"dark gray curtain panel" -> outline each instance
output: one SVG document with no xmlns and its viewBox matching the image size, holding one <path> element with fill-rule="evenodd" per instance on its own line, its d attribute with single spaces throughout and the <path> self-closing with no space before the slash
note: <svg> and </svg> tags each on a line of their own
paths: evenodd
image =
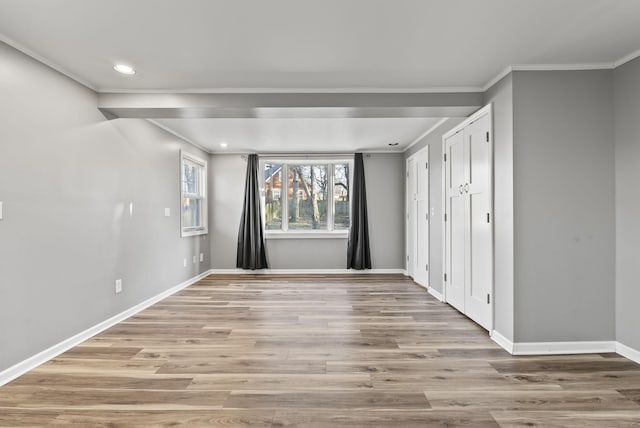
<svg viewBox="0 0 640 428">
<path fill-rule="evenodd" d="M 351 207 L 351 223 L 349 233 L 347 261 L 347 268 L 359 270 L 371 269 L 371 265 L 368 224 L 366 193 L 365 176 L 362 153 L 355 153 L 354 161 L 353 185 Z"/>
<path fill-rule="evenodd" d="M 260 193 L 258 179 L 258 156 L 254 154 L 248 156 L 245 189 L 244 202 L 238 237 L 236 268 L 256 270 L 254 269 L 268 269 L 264 240 L 261 212 Z"/>
</svg>

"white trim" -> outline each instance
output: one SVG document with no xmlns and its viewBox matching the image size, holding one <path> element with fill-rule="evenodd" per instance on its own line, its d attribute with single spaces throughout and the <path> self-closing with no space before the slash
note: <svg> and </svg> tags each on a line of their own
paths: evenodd
<svg viewBox="0 0 640 428">
<path fill-rule="evenodd" d="M 625 345 L 619 342 L 615 342 L 615 352 L 622 356 L 627 358 L 639 364 L 640 364 L 640 350 L 635 349 Z"/>
<path fill-rule="evenodd" d="M 340 231 L 290 231 L 265 231 L 264 236 L 266 240 L 277 239 L 275 240 L 288 239 L 348 239 L 349 234 L 348 230 Z"/>
<path fill-rule="evenodd" d="M 160 123 L 153 119 L 145 119 L 150 123 L 158 127 L 168 133 L 201 150 L 202 150 L 208 154 L 214 154 L 212 150 L 191 140 L 183 135 L 164 125 Z M 222 152 L 215 152 L 215 153 L 228 154 L 228 153 L 220 151 Z"/>
<path fill-rule="evenodd" d="M 442 293 L 438 291 L 433 287 L 427 287 L 427 290 L 429 293 L 430 294 L 441 302 L 444 302 L 444 297 Z"/>
<path fill-rule="evenodd" d="M 578 354 L 601 353 L 616 352 L 616 341 L 569 341 L 565 342 L 514 342 L 512 355 L 545 355 Z"/>
<path fill-rule="evenodd" d="M 150 298 L 81 332 L 54 345 L 0 372 L 0 386 L 4 385 L 33 369 L 74 347 L 107 329 L 117 324 L 175 293 L 195 283 L 209 275 L 212 271 L 206 271 Z"/>
<path fill-rule="evenodd" d="M 640 49 L 637 50 L 613 62 L 614 68 L 616 68 L 639 57 L 640 57 Z"/>
<path fill-rule="evenodd" d="M 405 152 L 430 134 L 434 131 L 449 119 L 451 119 L 448 117 L 444 117 L 411 142 L 403 151 Z"/>
<path fill-rule="evenodd" d="M 494 77 L 487 82 L 483 87 L 483 92 L 485 92 L 490 88 L 500 81 L 502 79 L 513 71 L 511 66 L 507 66 L 506 68 L 501 71 Z"/>
<path fill-rule="evenodd" d="M 397 274 L 406 275 L 406 271 L 403 269 L 371 269 L 365 270 L 343 269 L 266 269 L 254 270 L 232 269 L 217 269 L 213 268 L 210 273 L 212 275 L 235 275 L 252 274 L 259 275 L 280 274 L 303 275 L 307 274 L 311 275 L 318 274 L 324 275 L 341 274 Z"/>
<path fill-rule="evenodd" d="M 516 64 L 511 66 L 511 71 L 560 71 L 583 70 L 595 70 L 610 69 L 614 68 L 614 62 L 599 62 L 597 63 L 580 63 L 558 64 Z"/>
<path fill-rule="evenodd" d="M 513 355 L 514 343 L 500 333 L 495 330 L 491 330 L 490 335 L 491 339 L 501 347 L 508 352 Z"/>
<path fill-rule="evenodd" d="M 97 87 L 86 80 L 62 67 L 56 63 L 46 58 L 16 41 L 5 35 L 0 32 L 0 40 L 11 47 L 39 62 L 71 79 L 85 87 L 95 92 L 98 92 Z"/>
</svg>

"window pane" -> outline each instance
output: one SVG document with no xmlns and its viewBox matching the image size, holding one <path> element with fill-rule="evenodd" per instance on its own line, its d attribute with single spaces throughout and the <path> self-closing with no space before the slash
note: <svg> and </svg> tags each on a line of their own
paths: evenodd
<svg viewBox="0 0 640 428">
<path fill-rule="evenodd" d="M 183 223 L 182 221 L 183 228 L 187 228 L 202 227 L 202 218 L 201 214 L 202 210 L 202 200 L 198 199 L 190 198 L 183 198 L 183 208 L 182 206 Z"/>
<path fill-rule="evenodd" d="M 183 162 L 183 192 L 194 195 L 199 194 L 199 172 L 201 167 L 197 164 L 185 159 Z"/>
<path fill-rule="evenodd" d="M 350 202 L 349 198 L 350 192 L 350 178 L 349 163 L 342 164 L 335 164 L 334 173 L 334 230 L 341 230 L 348 229 L 350 225 Z"/>
<path fill-rule="evenodd" d="M 289 189 L 288 193 L 289 223 L 289 230 L 309 230 L 314 229 L 327 230 L 327 173 L 328 169 L 327 165 L 320 165 L 316 164 L 306 165 L 302 165 L 290 164 L 288 170 L 288 177 Z"/>
<path fill-rule="evenodd" d="M 276 164 L 266 163 L 264 172 L 265 176 L 265 230 L 279 230 L 282 226 L 282 205 L 281 201 L 282 187 L 282 164 Z"/>
</svg>

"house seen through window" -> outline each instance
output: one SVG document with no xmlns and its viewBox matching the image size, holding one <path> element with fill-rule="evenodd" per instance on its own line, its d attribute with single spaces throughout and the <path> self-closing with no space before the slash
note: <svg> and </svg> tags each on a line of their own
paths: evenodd
<svg viewBox="0 0 640 428">
<path fill-rule="evenodd" d="M 266 231 L 347 231 L 350 223 L 350 184 L 351 162 L 346 160 L 338 161 L 304 161 L 293 160 L 285 161 L 262 162 L 262 169 L 264 213 L 264 222 Z"/>
</svg>

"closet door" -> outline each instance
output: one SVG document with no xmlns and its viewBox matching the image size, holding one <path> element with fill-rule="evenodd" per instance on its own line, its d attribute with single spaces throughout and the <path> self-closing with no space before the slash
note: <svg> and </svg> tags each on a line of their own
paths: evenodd
<svg viewBox="0 0 640 428">
<path fill-rule="evenodd" d="M 492 303 L 493 263 L 492 163 L 491 110 L 488 106 L 474 115 L 444 137 L 443 142 L 445 154 L 445 279 L 445 297 L 447 302 L 485 328 L 492 329 Z"/>
<path fill-rule="evenodd" d="M 465 150 L 464 132 L 461 131 L 445 139 L 445 205 L 445 275 L 446 301 L 460 311 L 465 312 L 465 296 L 467 237 L 468 223 L 467 208 L 467 199 L 464 193 L 464 186 L 466 182 L 466 164 L 467 150 Z"/>
<path fill-rule="evenodd" d="M 416 262 L 414 274 L 414 281 L 425 287 L 429 286 L 429 221 L 429 181 L 428 158 L 428 152 L 426 148 L 416 154 L 416 235 L 417 239 L 416 246 Z"/>
<path fill-rule="evenodd" d="M 407 256 L 407 272 L 410 277 L 415 278 L 417 267 L 417 255 L 418 239 L 416 231 L 417 227 L 417 165 L 415 157 L 410 157 L 407 162 L 407 191 L 406 196 L 407 200 L 406 204 L 407 212 L 407 240 L 406 244 Z"/>
<path fill-rule="evenodd" d="M 492 287 L 492 262 L 491 193 L 491 163 L 490 118 L 487 114 L 480 117 L 464 129 L 465 145 L 468 152 L 467 184 L 465 184 L 465 196 L 467 200 L 467 209 L 469 233 L 467 238 L 468 244 L 466 251 L 467 265 L 466 269 L 468 273 L 465 288 L 465 314 L 487 329 L 491 328 L 492 314 L 490 302 Z"/>
</svg>

